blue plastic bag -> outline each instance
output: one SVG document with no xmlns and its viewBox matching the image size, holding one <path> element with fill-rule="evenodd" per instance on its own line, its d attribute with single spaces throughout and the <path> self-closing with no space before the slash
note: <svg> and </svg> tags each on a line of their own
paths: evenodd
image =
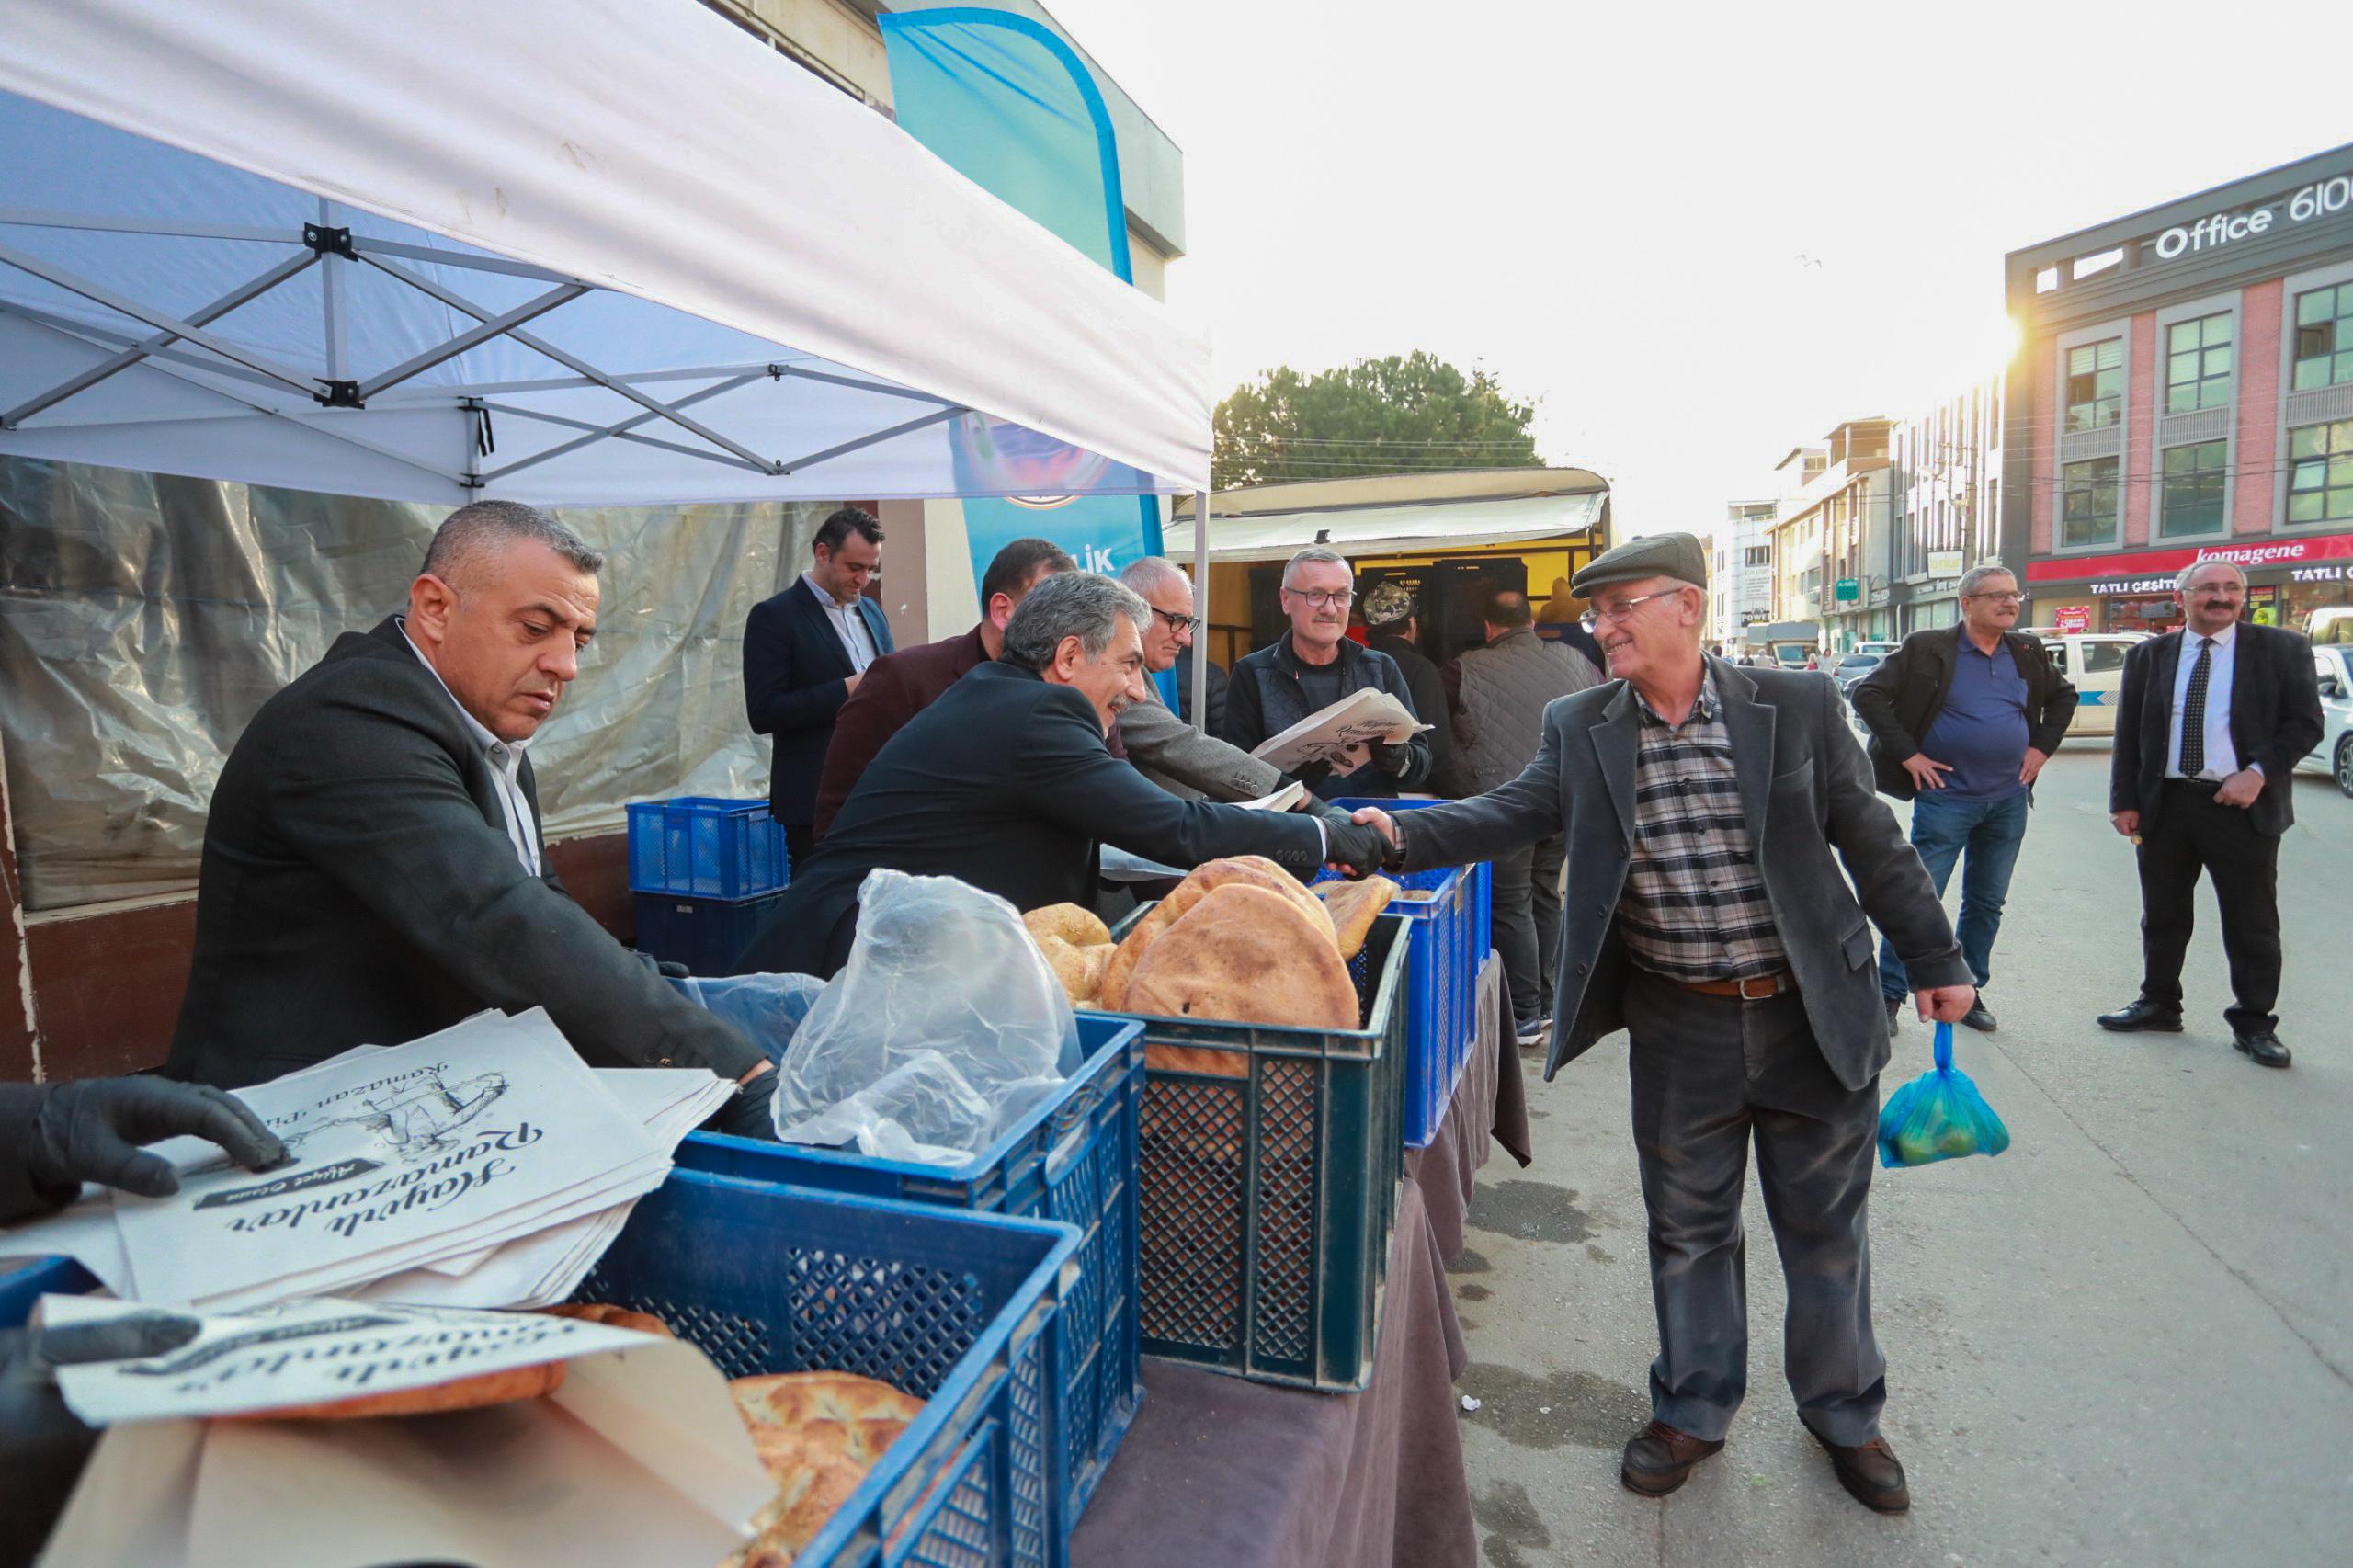
<svg viewBox="0 0 2353 1568">
<path fill-rule="evenodd" d="M 1882 1107 L 1877 1133 L 1882 1167 L 1916 1166 L 1972 1154 L 1998 1155 L 2009 1146 L 2010 1137 L 2001 1119 L 1987 1104 L 1970 1077 L 1952 1066 L 1952 1024 L 1941 1021 L 1935 1026 L 1933 1070 L 1899 1087 Z"/>
</svg>

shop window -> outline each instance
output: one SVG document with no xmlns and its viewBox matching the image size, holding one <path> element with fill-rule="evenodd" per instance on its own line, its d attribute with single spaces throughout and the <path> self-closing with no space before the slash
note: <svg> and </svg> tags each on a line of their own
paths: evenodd
<svg viewBox="0 0 2353 1568">
<path fill-rule="evenodd" d="M 2301 294 L 2297 298 L 2294 363 L 2291 386 L 2300 391 L 2353 382 L 2353 281 L 2338 286 Z"/>
<path fill-rule="evenodd" d="M 2120 417 L 2123 386 L 2123 340 L 2120 337 L 2077 347 L 2068 351 L 2066 385 L 2067 429 L 2071 431 L 2096 429 L 2114 425 Z"/>
<path fill-rule="evenodd" d="M 2218 440 L 2170 448 L 2164 452 L 2161 494 L 2160 532 L 2164 537 L 2174 538 L 2214 534 L 2223 530 L 2227 441 Z"/>
<path fill-rule="evenodd" d="M 2290 476 L 2287 517 L 2290 523 L 2353 520 L 2353 419 L 2294 429 L 2290 432 Z"/>
<path fill-rule="evenodd" d="M 2233 350 L 2231 315 L 2227 312 L 2172 324 L 2167 330 L 2166 412 L 2178 413 L 2225 405 L 2230 402 Z"/>
<path fill-rule="evenodd" d="M 2109 458 L 2063 465 L 2061 548 L 2075 548 L 2111 543 L 2117 539 L 2119 524 L 2119 459 Z"/>
</svg>

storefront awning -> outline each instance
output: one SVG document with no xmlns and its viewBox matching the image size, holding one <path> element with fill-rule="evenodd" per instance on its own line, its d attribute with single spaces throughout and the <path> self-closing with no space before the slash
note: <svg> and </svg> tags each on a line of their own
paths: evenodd
<svg viewBox="0 0 2353 1568">
<path fill-rule="evenodd" d="M 1210 556 L 1213 562 L 1285 560 L 1301 549 L 1319 543 L 1352 556 L 1376 556 L 1464 550 L 1586 535 L 1602 525 L 1608 492 L 1601 492 L 1493 500 L 1460 500 L 1423 504 L 1258 514 L 1237 517 L 1221 516 L 1213 500 L 1209 530 Z"/>
</svg>

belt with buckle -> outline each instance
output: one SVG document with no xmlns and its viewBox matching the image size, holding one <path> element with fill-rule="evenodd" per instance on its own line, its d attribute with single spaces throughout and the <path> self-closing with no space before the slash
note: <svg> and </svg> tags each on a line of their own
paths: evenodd
<svg viewBox="0 0 2353 1568">
<path fill-rule="evenodd" d="M 1736 980 L 1693 981 L 1675 980 L 1670 982 L 1686 990 L 1703 994 L 1754 1000 L 1760 1000 L 1796 991 L 1797 983 L 1793 972 L 1785 970 L 1772 974 Z"/>
</svg>

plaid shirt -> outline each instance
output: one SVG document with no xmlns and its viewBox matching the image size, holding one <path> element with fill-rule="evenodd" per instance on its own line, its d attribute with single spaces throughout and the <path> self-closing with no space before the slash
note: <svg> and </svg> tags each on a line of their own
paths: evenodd
<svg viewBox="0 0 2353 1568">
<path fill-rule="evenodd" d="M 1672 980 L 1699 981 L 1753 978 L 1779 972 L 1789 966 L 1742 811 L 1729 734 L 1722 721 L 1719 694 L 1711 670 L 1691 711 L 1680 726 L 1669 725 L 1635 693 L 1641 722 L 1635 772 L 1635 842 L 1617 915 L 1619 928 L 1636 964 Z"/>
</svg>

